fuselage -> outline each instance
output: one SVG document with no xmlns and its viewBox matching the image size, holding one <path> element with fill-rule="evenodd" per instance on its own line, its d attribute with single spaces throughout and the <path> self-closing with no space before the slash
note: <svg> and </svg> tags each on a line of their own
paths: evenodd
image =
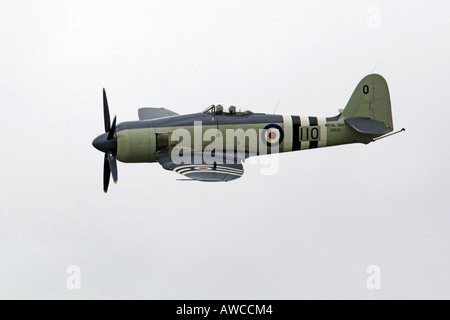
<svg viewBox="0 0 450 320">
<path fill-rule="evenodd" d="M 232 148 L 255 155 L 287 152 L 312 149 L 351 143 L 370 143 L 374 136 L 358 133 L 345 122 L 341 115 L 330 117 L 271 115 L 251 112 L 246 114 L 223 114 L 199 113 L 147 120 L 124 122 L 117 125 L 117 159 L 122 162 L 132 163 L 141 162 L 157 162 L 159 152 L 180 147 L 193 151 L 204 151 L 212 148 L 226 150 Z M 186 139 L 186 134 L 190 135 L 190 138 Z"/>
</svg>

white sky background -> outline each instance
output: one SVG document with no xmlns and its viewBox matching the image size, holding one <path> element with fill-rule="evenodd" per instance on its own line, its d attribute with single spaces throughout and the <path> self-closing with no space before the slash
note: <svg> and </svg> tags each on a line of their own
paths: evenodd
<svg viewBox="0 0 450 320">
<path fill-rule="evenodd" d="M 448 99 L 450 78 L 449 1 L 16 1 L 0 1 L 0 85 L 1 127 L 0 242 L 0 298 L 79 299 L 105 298 L 182 299 L 343 299 L 450 298 L 449 216 L 448 203 L 449 154 L 447 124 L 450 114 Z M 112 116 L 117 113 L 118 122 L 137 119 L 137 108 L 150 105 L 165 106 L 179 113 L 198 112 L 215 102 L 231 102 L 259 112 L 272 113 L 279 99 L 279 114 L 332 116 L 346 104 L 356 84 L 378 64 L 375 70 L 386 78 L 390 87 L 395 127 L 407 129 L 406 133 L 368 145 L 351 145 L 280 155 L 280 173 L 263 177 L 258 166 L 245 164 L 246 175 L 237 181 L 221 184 L 176 182 L 178 175 L 164 170 L 157 164 L 119 164 L 119 184 L 111 186 L 107 196 L 102 191 L 103 157 L 90 143 L 103 129 L 101 87 L 106 87 Z M 67 269 L 71 264 L 81 267 L 81 290 L 66 289 Z M 381 290 L 368 290 L 366 268 L 372 264 L 381 267 Z M 369 6 L 376 5 L 381 11 L 381 29 L 368 29 Z"/>
</svg>

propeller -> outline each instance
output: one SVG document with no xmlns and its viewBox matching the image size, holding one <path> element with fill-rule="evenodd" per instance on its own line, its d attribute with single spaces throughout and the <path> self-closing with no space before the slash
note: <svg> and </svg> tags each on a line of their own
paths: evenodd
<svg viewBox="0 0 450 320">
<path fill-rule="evenodd" d="M 105 133 L 100 135 L 94 139 L 92 143 L 95 148 L 100 151 L 105 153 L 104 162 L 103 184 L 105 193 L 107 193 L 111 174 L 113 178 L 115 184 L 118 180 L 117 163 L 116 157 L 117 153 L 117 147 L 116 124 L 116 117 L 114 117 L 112 125 L 110 123 L 110 117 L 109 110 L 106 93 L 105 89 L 103 87 L 103 105 L 104 117 Z"/>
</svg>

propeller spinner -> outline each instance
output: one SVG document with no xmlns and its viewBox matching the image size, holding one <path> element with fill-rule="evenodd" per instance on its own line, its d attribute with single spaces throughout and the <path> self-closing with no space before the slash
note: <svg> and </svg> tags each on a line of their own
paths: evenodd
<svg viewBox="0 0 450 320">
<path fill-rule="evenodd" d="M 116 118 L 115 116 L 112 125 L 110 125 L 110 117 L 108 104 L 105 90 L 103 87 L 103 103 L 104 117 L 105 133 L 101 135 L 94 139 L 92 143 L 95 148 L 100 151 L 105 153 L 104 162 L 104 174 L 103 178 L 104 192 L 107 193 L 110 179 L 111 174 L 115 183 L 118 181 L 117 164 L 116 158 L 117 152 L 117 147 L 116 124 Z"/>
</svg>

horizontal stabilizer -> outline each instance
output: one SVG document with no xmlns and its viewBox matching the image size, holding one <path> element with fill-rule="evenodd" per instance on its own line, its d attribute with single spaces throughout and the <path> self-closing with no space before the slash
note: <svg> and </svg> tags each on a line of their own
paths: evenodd
<svg viewBox="0 0 450 320">
<path fill-rule="evenodd" d="M 160 107 L 161 108 L 155 107 L 147 107 L 143 108 L 140 108 L 138 111 L 139 119 L 142 120 L 149 120 L 178 115 L 178 114 L 170 110 Z"/>
<path fill-rule="evenodd" d="M 352 127 L 352 128 L 361 133 L 368 134 L 381 135 L 390 132 L 390 131 L 386 126 L 384 122 L 375 120 L 369 118 L 361 117 L 355 117 L 351 118 L 345 119 L 345 122 Z"/>
</svg>

